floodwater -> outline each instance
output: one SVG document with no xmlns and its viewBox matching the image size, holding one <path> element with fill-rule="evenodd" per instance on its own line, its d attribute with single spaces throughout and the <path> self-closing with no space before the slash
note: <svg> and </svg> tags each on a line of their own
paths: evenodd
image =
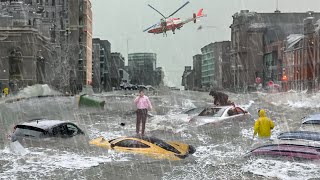
<svg viewBox="0 0 320 180">
<path fill-rule="evenodd" d="M 155 110 L 151 112 L 154 116 L 147 119 L 146 134 L 165 140 L 175 140 L 193 145 L 197 149 L 194 154 L 180 161 L 157 160 L 139 155 L 120 153 L 88 145 L 89 140 L 102 135 L 108 139 L 126 135 L 133 135 L 135 131 L 135 117 L 133 100 L 137 92 L 133 91 L 112 92 L 98 95 L 98 98 L 104 99 L 106 103 L 104 110 L 86 109 L 77 109 L 73 97 L 53 97 L 25 100 L 12 103 L 5 103 L 0 100 L 0 179 L 125 179 L 168 179 L 173 180 L 216 179 L 320 179 L 320 167 L 317 161 L 296 160 L 285 158 L 257 157 L 245 157 L 246 153 L 259 144 L 258 140 L 252 140 L 252 127 L 259 108 L 266 109 L 267 115 L 275 121 L 276 126 L 271 139 L 275 139 L 280 132 L 300 128 L 301 118 L 310 113 L 319 111 L 320 94 L 310 94 L 293 92 L 282 94 L 265 94 L 261 93 L 241 94 L 229 94 L 229 98 L 245 108 L 251 113 L 252 117 L 242 122 L 230 124 L 210 124 L 197 127 L 188 123 L 189 117 L 180 113 L 192 107 L 201 107 L 213 102 L 207 92 L 168 91 L 162 90 L 159 94 L 145 93 L 150 97 Z M 12 150 L 6 137 L 16 123 L 37 117 L 45 117 L 51 119 L 57 119 L 68 120 L 76 124 L 85 131 L 86 135 L 72 138 L 46 141 L 21 142 L 28 154 L 23 156 Z M 125 123 L 125 126 L 120 126 L 120 123 Z"/>
</svg>

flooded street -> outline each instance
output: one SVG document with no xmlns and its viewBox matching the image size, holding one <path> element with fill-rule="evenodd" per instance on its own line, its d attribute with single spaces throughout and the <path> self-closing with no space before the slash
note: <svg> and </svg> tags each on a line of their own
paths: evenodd
<svg viewBox="0 0 320 180">
<path fill-rule="evenodd" d="M 258 118 L 257 110 L 261 108 L 266 109 L 267 115 L 274 120 L 276 125 L 271 138 L 275 139 L 280 132 L 300 128 L 301 118 L 313 112 L 319 111 L 319 105 L 313 102 L 319 102 L 320 94 L 308 94 L 295 92 L 280 94 L 264 94 L 260 93 L 242 94 L 229 94 L 229 98 L 242 107 L 246 108 L 253 116 L 241 122 L 231 123 L 212 124 L 197 126 L 188 123 L 190 117 L 180 113 L 193 107 L 203 107 L 212 102 L 212 98 L 206 92 L 178 91 L 163 91 L 156 95 L 146 92 L 154 106 L 153 117 L 148 118 L 146 128 L 146 135 L 153 136 L 165 140 L 174 140 L 193 145 L 196 149 L 195 153 L 185 159 L 178 161 L 159 160 L 145 157 L 141 155 L 115 152 L 101 148 L 90 146 L 87 141 L 103 135 L 107 139 L 135 134 L 135 117 L 133 100 L 137 91 L 118 91 L 95 95 L 106 102 L 104 110 L 88 109 L 76 109 L 74 97 L 53 97 L 25 100 L 12 103 L 1 103 L 0 170 L 0 179 L 141 179 L 254 179 L 258 178 L 273 179 L 305 179 L 320 178 L 320 167 L 318 162 L 285 158 L 255 157 L 244 157 L 247 153 L 259 143 L 257 139 L 252 140 L 254 119 Z M 43 117 L 50 119 L 68 120 L 76 124 L 85 132 L 85 136 L 79 136 L 68 139 L 63 139 L 43 141 L 20 142 L 29 153 L 23 157 L 11 150 L 6 135 L 12 131 L 15 124 L 29 119 Z M 120 123 L 125 123 L 125 126 L 120 126 Z"/>
</svg>

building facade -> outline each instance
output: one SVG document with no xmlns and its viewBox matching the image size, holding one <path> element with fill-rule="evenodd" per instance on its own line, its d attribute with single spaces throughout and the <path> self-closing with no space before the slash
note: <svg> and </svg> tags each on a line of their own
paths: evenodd
<svg viewBox="0 0 320 180">
<path fill-rule="evenodd" d="M 230 87 L 229 86 L 231 80 L 232 83 L 231 73 L 229 68 L 230 66 L 230 41 L 221 41 L 223 42 L 219 42 L 211 43 L 202 48 L 201 49 L 202 54 L 201 77 L 201 83 L 202 87 L 207 88 L 221 89 Z"/>
<path fill-rule="evenodd" d="M 100 56 L 100 52 L 102 49 L 98 43 L 93 43 L 93 50 L 92 57 L 93 61 L 92 70 L 92 87 L 94 92 L 97 93 L 101 92 L 102 91 L 101 74 L 101 69 L 102 71 L 105 69 L 101 68 L 103 69 L 100 68 L 101 64 L 100 59 L 103 59 Z"/>
<path fill-rule="evenodd" d="M 121 53 L 117 52 L 113 52 L 112 54 L 111 52 L 111 59 L 110 64 L 109 75 L 111 82 L 111 86 L 114 87 L 119 87 L 121 82 L 120 72 L 119 71 L 120 69 L 124 69 L 125 61 L 125 60 Z"/>
<path fill-rule="evenodd" d="M 155 79 L 156 74 L 155 69 L 156 71 L 156 65 L 157 57 L 155 53 L 132 53 L 128 55 L 128 64 L 129 72 L 131 79 L 131 83 L 134 84 L 152 85 L 152 86 L 156 85 L 156 77 Z"/>
<path fill-rule="evenodd" d="M 193 68 L 194 84 L 194 90 L 200 90 L 202 87 L 201 83 L 202 81 L 202 76 L 201 71 L 202 73 L 202 55 L 200 54 L 196 54 L 198 55 L 193 56 Z"/>
<path fill-rule="evenodd" d="M 282 85 L 284 91 L 291 89 L 300 90 L 304 90 L 308 89 L 309 91 L 314 90 L 319 90 L 320 76 L 320 51 L 319 47 L 320 41 L 319 32 L 320 26 L 320 21 L 310 17 L 305 19 L 304 20 L 304 29 L 303 34 L 295 34 L 288 36 L 285 42 L 285 48 L 283 54 L 283 70 L 282 68 L 283 77 L 286 76 L 286 78 L 283 78 Z"/>
<path fill-rule="evenodd" d="M 182 77 L 182 81 L 181 85 L 184 86 L 184 90 L 193 90 L 194 86 L 194 74 L 192 69 L 191 66 L 185 66 L 185 67 Z"/>
<path fill-rule="evenodd" d="M 289 34 L 298 34 L 303 32 L 303 19 L 310 17 L 314 17 L 319 20 L 320 13 L 309 12 L 303 13 L 282 13 L 279 11 L 272 13 L 261 13 L 251 12 L 247 10 L 241 10 L 240 13 L 233 14 L 233 22 L 230 27 L 231 29 L 231 63 L 232 75 L 234 78 L 233 88 L 237 89 L 242 88 L 246 88 L 250 85 L 254 84 L 257 77 L 263 77 L 264 69 L 264 61 L 270 61 L 270 58 L 277 61 L 277 57 L 270 57 L 273 55 L 265 55 L 264 51 L 266 47 L 265 46 L 278 41 L 283 41 Z M 273 69 L 276 66 L 277 62 L 272 62 Z M 278 79 L 278 76 L 273 77 Z M 264 80 L 263 84 L 267 83 Z M 270 79 L 273 80 L 277 79 Z"/>
<path fill-rule="evenodd" d="M 230 63 L 230 41 L 223 41 L 219 42 L 216 42 L 213 44 L 214 48 L 213 55 L 215 62 L 214 61 L 215 66 L 215 70 L 214 74 L 216 83 L 216 87 L 215 88 L 219 89 L 223 89 L 230 88 L 232 83 L 232 78 L 230 68 L 231 64 Z"/>
<path fill-rule="evenodd" d="M 81 0 L 80 3 L 80 16 L 79 23 L 80 39 L 79 41 L 80 45 L 80 49 L 81 57 L 79 61 L 79 72 L 81 78 L 81 74 L 83 78 L 82 80 L 84 85 L 90 85 L 92 82 L 92 19 L 91 0 Z"/>
<path fill-rule="evenodd" d="M 99 56 L 100 60 L 100 83 L 104 91 L 110 91 L 112 88 L 111 84 L 111 80 L 109 72 L 110 72 L 111 54 L 111 45 L 109 41 L 107 40 L 102 40 L 98 38 L 94 38 L 93 41 L 93 45 L 98 44 L 99 44 L 100 48 L 100 52 Z M 94 72 L 93 73 L 94 75 Z"/>
<path fill-rule="evenodd" d="M 24 69 L 26 74 L 34 72 L 39 75 L 42 74 L 38 81 L 33 81 L 30 85 L 36 83 L 46 83 L 55 87 L 63 92 L 70 91 L 75 93 L 81 89 L 83 85 L 87 84 L 90 80 L 92 68 L 92 46 L 89 41 L 92 30 L 91 26 L 92 22 L 88 20 L 85 26 L 81 18 L 85 14 L 90 17 L 92 17 L 90 1 L 80 0 L 69 1 L 65 0 L 29 0 L 9 1 L 0 2 L 1 20 L 0 26 L 4 28 L 11 28 L 5 30 L 8 34 L 12 33 L 22 37 L 24 32 L 29 28 L 28 32 L 32 32 L 34 37 L 39 37 L 40 43 L 35 39 L 32 40 L 28 39 L 25 41 L 38 43 L 39 47 L 34 49 L 30 57 L 43 57 L 44 59 L 38 62 L 38 66 L 46 70 L 42 71 Z M 16 41 L 15 47 L 11 48 L 16 50 L 21 52 L 12 54 L 25 54 L 25 50 L 21 48 L 26 42 L 22 39 Z M 5 38 L 0 43 L 3 46 L 9 46 L 10 42 L 6 41 Z M 84 12 L 83 8 L 83 3 L 88 7 Z M 82 71 L 89 75 L 83 78 Z M 25 80 L 19 80 L 22 87 Z M 81 50 L 80 45 L 86 49 L 86 51 Z M 8 56 L 5 54 L 0 54 L 3 57 Z M 21 27 L 24 31 L 16 29 Z M 83 41 L 84 37 L 89 38 Z M 22 58 L 22 62 L 27 58 Z M 16 27 L 14 30 L 11 27 Z M 7 36 L 5 32 L 3 35 Z M 51 56 L 48 55 L 47 50 Z M 10 79 L 6 81 L 12 81 Z"/>
<path fill-rule="evenodd" d="M 213 56 L 214 56 L 213 50 L 214 52 L 213 43 L 211 43 L 201 48 L 202 56 L 202 65 L 201 70 L 202 68 L 201 75 L 201 85 L 204 87 L 209 88 L 215 85 L 216 85 L 216 83 L 214 75 L 215 67 L 214 63 L 215 61 Z"/>
</svg>

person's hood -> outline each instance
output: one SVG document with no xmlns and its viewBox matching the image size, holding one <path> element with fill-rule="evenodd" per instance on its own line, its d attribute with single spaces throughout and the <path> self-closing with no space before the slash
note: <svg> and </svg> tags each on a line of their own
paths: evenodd
<svg viewBox="0 0 320 180">
<path fill-rule="evenodd" d="M 259 111 L 259 117 L 266 117 L 266 114 L 265 110 L 261 109 Z"/>
</svg>

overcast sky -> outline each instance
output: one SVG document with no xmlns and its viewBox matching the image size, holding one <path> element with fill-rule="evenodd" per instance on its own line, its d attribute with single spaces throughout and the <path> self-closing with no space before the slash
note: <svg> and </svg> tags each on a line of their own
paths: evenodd
<svg viewBox="0 0 320 180">
<path fill-rule="evenodd" d="M 227 40 L 231 40 L 230 29 L 229 27 L 232 22 L 232 15 L 241 10 L 246 9 L 257 12 L 274 12 L 276 9 L 277 0 L 191 0 L 187 6 L 173 16 L 185 19 L 191 17 L 193 13 L 198 11 L 200 8 L 204 8 L 203 12 L 209 16 L 201 19 L 197 24 L 191 23 L 187 24 L 179 30 L 173 36 L 172 32 L 168 32 L 168 37 L 163 37 L 162 34 L 155 35 L 142 32 L 143 30 L 159 21 L 161 16 L 146 5 L 150 4 L 166 16 L 173 12 L 188 0 L 92 0 L 93 22 L 93 37 L 111 41 L 111 52 L 121 52 L 126 59 L 127 64 L 127 40 L 129 53 L 142 52 L 150 52 L 157 53 L 157 66 L 164 68 L 166 77 L 165 82 L 171 86 L 180 86 L 181 82 L 181 77 L 185 66 L 192 65 L 192 56 L 201 53 L 200 49 L 204 46 L 212 42 Z M 279 0 L 278 7 L 281 12 L 293 12 L 320 11 L 320 0 Z M 207 26 L 214 26 L 217 28 L 208 28 L 197 31 L 198 25 Z"/>
</svg>

